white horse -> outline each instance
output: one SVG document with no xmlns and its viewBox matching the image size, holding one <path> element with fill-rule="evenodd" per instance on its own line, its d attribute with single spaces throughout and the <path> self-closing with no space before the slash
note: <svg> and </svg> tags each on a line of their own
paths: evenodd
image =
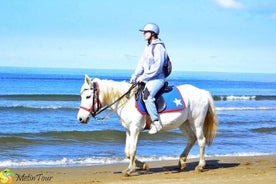
<svg viewBox="0 0 276 184">
<path fill-rule="evenodd" d="M 137 167 L 143 169 L 148 170 L 149 168 L 147 164 L 136 159 L 136 151 L 139 133 L 144 130 L 146 123 L 146 115 L 141 114 L 137 109 L 135 105 L 135 95 L 137 88 L 131 89 L 131 84 L 124 82 L 118 82 L 110 80 L 101 80 L 96 78 L 92 80 L 85 74 L 85 80 L 80 92 L 81 96 L 81 103 L 78 115 L 78 120 L 82 123 L 88 123 L 90 117 L 96 115 L 107 108 L 110 108 L 117 113 L 122 125 L 126 130 L 126 140 L 125 151 L 126 157 L 130 160 L 128 168 L 121 172 L 125 175 L 129 175 L 135 171 Z M 216 119 L 216 114 L 213 99 L 209 92 L 195 87 L 191 85 L 182 85 L 177 86 L 185 102 L 186 106 L 184 110 L 173 112 L 161 113 L 160 118 L 163 126 L 162 131 L 166 131 L 172 129 L 179 128 L 188 140 L 186 147 L 180 156 L 178 164 L 180 169 L 183 170 L 186 165 L 186 159 L 190 150 L 196 141 L 197 139 L 200 150 L 200 154 L 199 163 L 195 170 L 202 171 L 206 164 L 204 154 L 205 156 L 205 144 L 211 145 L 216 133 L 217 126 Z"/>
</svg>

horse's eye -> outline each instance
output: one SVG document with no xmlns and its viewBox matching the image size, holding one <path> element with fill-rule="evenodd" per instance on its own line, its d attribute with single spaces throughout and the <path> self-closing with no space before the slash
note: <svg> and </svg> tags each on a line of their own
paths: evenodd
<svg viewBox="0 0 276 184">
<path fill-rule="evenodd" d="M 91 98 L 91 95 L 90 95 L 85 98 L 87 99 Z"/>
</svg>

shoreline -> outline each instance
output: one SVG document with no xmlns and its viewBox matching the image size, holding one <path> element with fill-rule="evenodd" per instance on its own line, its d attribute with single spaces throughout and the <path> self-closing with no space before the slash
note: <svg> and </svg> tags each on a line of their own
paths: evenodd
<svg viewBox="0 0 276 184">
<path fill-rule="evenodd" d="M 250 183 L 271 184 L 276 182 L 276 155 L 271 155 L 267 156 L 248 156 L 214 157 L 206 157 L 206 169 L 202 172 L 199 173 L 194 170 L 198 162 L 198 158 L 187 159 L 187 165 L 184 171 L 180 171 L 177 167 L 178 160 L 158 161 L 147 162 L 150 168 L 150 171 L 137 170 L 137 172 L 128 177 L 122 175 L 121 171 L 127 168 L 128 163 L 112 164 L 103 165 L 85 166 L 61 167 L 50 167 L 16 168 L 9 168 L 15 173 L 15 177 L 13 179 L 13 183 L 58 183 L 56 184 L 66 183 L 129 183 L 133 184 L 138 183 L 193 183 L 219 183 L 223 184 L 238 183 Z M 5 169 L 1 167 L 1 171 Z"/>
</svg>

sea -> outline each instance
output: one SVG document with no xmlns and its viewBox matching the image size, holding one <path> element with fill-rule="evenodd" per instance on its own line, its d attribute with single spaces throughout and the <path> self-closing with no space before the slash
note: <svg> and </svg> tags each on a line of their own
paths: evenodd
<svg viewBox="0 0 276 184">
<path fill-rule="evenodd" d="M 32 167 L 54 167 L 85 166 L 122 163 L 128 162 L 124 154 L 125 136 L 125 130 L 122 126 L 116 114 L 109 110 L 104 111 L 96 119 L 92 118 L 88 124 L 80 124 L 77 119 L 77 115 L 80 103 L 80 89 L 83 83 L 85 73 L 94 78 L 107 79 L 117 81 L 129 81 L 132 70 L 79 69 L 44 68 L 0 67 L 0 168 Z M 276 74 L 248 73 L 195 72 L 185 71 L 174 71 L 167 79 L 170 85 L 190 84 L 209 91 L 213 96 L 217 113 L 218 125 L 217 134 L 212 145 L 206 147 L 206 157 L 219 156 L 243 156 L 276 155 Z M 137 150 L 137 158 L 146 161 L 153 161 L 177 159 L 185 147 L 187 140 L 178 129 L 169 131 L 150 136 L 146 130 L 140 134 Z M 199 158 L 199 149 L 196 143 L 189 154 L 189 158 Z"/>
</svg>

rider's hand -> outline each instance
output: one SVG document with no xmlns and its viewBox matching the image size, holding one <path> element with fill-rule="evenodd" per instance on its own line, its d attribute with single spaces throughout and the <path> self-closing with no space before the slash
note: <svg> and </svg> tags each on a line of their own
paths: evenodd
<svg viewBox="0 0 276 184">
<path fill-rule="evenodd" d="M 135 84 L 136 82 L 136 78 L 131 78 L 130 81 L 131 84 Z"/>
<path fill-rule="evenodd" d="M 141 83 L 142 82 L 142 78 L 140 77 L 139 76 L 136 80 L 137 83 Z"/>
</svg>

